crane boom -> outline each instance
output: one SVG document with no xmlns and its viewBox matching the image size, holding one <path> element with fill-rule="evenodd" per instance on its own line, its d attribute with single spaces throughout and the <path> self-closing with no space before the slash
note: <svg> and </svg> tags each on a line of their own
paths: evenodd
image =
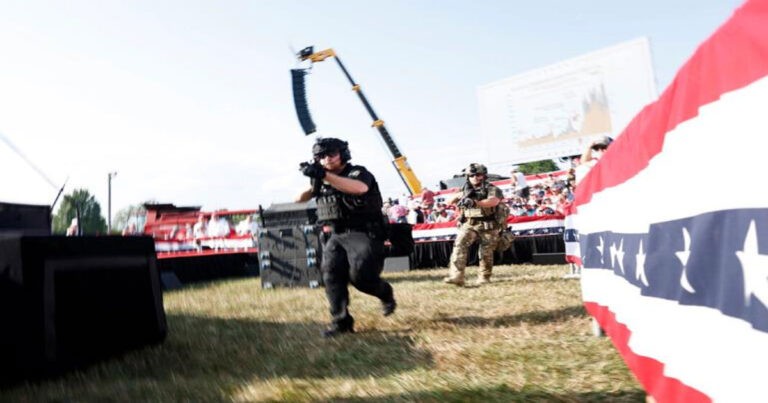
<svg viewBox="0 0 768 403">
<path fill-rule="evenodd" d="M 421 183 L 408 163 L 407 158 L 403 155 L 385 126 L 384 121 L 379 118 L 365 96 L 359 84 L 356 83 L 334 50 L 330 49 L 314 52 L 312 47 L 306 47 L 297 55 L 301 61 L 308 60 L 314 63 L 323 61 L 332 56 L 352 86 L 352 90 L 356 92 L 359 98 L 373 120 L 372 126 L 376 128 L 393 157 L 393 164 L 403 182 L 408 189 L 411 195 L 422 193 L 422 187 Z"/>
</svg>

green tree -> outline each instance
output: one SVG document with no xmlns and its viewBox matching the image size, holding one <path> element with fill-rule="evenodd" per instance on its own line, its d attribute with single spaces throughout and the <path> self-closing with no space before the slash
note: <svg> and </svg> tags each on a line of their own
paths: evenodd
<svg viewBox="0 0 768 403">
<path fill-rule="evenodd" d="M 53 219 L 53 232 L 56 234 L 63 234 L 69 226 L 73 218 L 77 217 L 77 210 L 80 209 L 80 217 L 79 226 L 83 234 L 93 235 L 106 233 L 106 219 L 102 217 L 100 205 L 90 193 L 84 189 L 75 189 L 72 193 L 64 196 L 58 211 Z"/>
<path fill-rule="evenodd" d="M 555 162 L 550 159 L 546 159 L 548 160 L 543 160 L 520 164 L 519 166 L 521 171 L 527 175 L 532 174 L 545 173 L 555 171 L 559 169 Z"/>
</svg>

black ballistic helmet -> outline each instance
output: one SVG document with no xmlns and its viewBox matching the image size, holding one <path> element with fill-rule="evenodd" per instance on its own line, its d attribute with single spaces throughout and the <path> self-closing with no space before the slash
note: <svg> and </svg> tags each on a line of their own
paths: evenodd
<svg viewBox="0 0 768 403">
<path fill-rule="evenodd" d="M 468 176 L 478 174 L 487 175 L 487 169 L 483 164 L 475 163 L 471 163 L 468 167 L 464 168 L 462 172 L 466 176 Z"/>
<path fill-rule="evenodd" d="M 347 142 L 336 138 L 324 138 L 318 137 L 312 148 L 313 157 L 317 159 L 322 158 L 322 155 L 335 151 L 339 152 L 341 157 L 342 162 L 347 163 L 351 158 L 351 154 L 349 150 Z"/>
</svg>

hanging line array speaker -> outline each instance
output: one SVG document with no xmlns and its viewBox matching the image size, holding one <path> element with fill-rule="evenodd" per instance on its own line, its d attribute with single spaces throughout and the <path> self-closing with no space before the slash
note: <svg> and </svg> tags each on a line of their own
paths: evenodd
<svg viewBox="0 0 768 403">
<path fill-rule="evenodd" d="M 295 107 L 300 124 L 305 134 L 308 135 L 315 132 L 316 128 L 309 111 L 306 97 L 305 76 L 308 72 L 304 69 L 291 69 L 293 94 Z"/>
</svg>

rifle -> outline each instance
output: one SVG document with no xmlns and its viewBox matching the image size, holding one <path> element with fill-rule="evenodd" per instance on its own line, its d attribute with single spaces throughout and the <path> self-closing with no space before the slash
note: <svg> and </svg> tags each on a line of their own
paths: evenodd
<svg viewBox="0 0 768 403">
<path fill-rule="evenodd" d="M 314 178 L 310 178 L 310 182 L 312 186 L 312 196 L 318 196 L 323 182 L 322 180 L 318 180 Z M 310 162 L 300 162 L 300 170 L 302 170 L 306 167 L 312 165 L 318 165 L 319 169 L 323 169 L 319 162 L 313 160 L 308 161 Z"/>
<path fill-rule="evenodd" d="M 460 201 L 466 198 L 472 198 L 476 195 L 476 191 L 470 182 L 466 181 L 461 189 L 462 194 L 458 201 Z M 466 208 L 460 207 L 459 212 L 456 218 L 459 223 L 463 223 L 467 220 L 464 213 Z"/>
</svg>

